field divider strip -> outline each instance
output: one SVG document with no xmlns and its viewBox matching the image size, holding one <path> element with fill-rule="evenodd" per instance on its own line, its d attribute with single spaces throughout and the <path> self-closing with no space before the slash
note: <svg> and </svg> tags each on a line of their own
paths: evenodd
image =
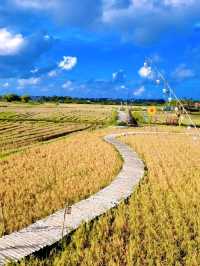
<svg viewBox="0 0 200 266">
<path fill-rule="evenodd" d="M 144 175 L 144 165 L 137 155 L 128 145 L 124 144 L 115 137 L 124 136 L 125 132 L 120 134 L 113 134 L 105 136 L 104 140 L 115 147 L 122 157 L 124 161 L 122 169 L 111 184 L 101 190 L 88 198 L 72 205 L 70 214 L 66 214 L 65 224 L 63 233 L 63 221 L 65 209 L 59 210 L 53 214 L 45 218 L 40 220 L 29 226 L 17 232 L 15 232 L 0 238 L 0 264 L 1 266 L 10 260 L 17 261 L 38 251 L 44 248 L 52 245 L 61 240 L 62 236 L 66 236 L 71 232 L 78 228 L 82 223 L 90 221 L 106 212 L 110 209 L 116 206 L 123 200 L 129 197 L 133 191 L 135 186 Z M 132 132 L 132 134 L 137 134 L 136 132 Z"/>
</svg>

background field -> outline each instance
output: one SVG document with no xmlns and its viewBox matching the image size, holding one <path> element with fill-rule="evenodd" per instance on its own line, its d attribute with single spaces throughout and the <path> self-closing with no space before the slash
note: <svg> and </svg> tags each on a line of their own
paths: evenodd
<svg viewBox="0 0 200 266">
<path fill-rule="evenodd" d="M 32 144 L 49 140 L 69 134 L 75 132 L 86 129 L 90 127 L 90 125 L 84 124 L 63 123 L 45 122 L 28 122 L 30 121 L 24 122 L 8 122 L 0 121 L 0 157 L 7 155 L 12 152 L 17 151 L 17 149 L 25 147 Z"/>
<path fill-rule="evenodd" d="M 110 123 L 113 117 L 113 113 L 116 108 L 112 106 L 83 104 L 24 104 L 2 103 L 0 106 L 0 120 L 15 121 L 37 121 L 60 122 L 86 123 L 91 124 L 98 124 L 102 125 Z"/>
<path fill-rule="evenodd" d="M 176 117 L 175 112 L 165 112 L 160 109 L 162 108 L 158 108 L 157 111 L 157 113 L 152 117 L 148 116 L 147 111 L 147 107 L 142 107 L 140 108 L 136 107 L 138 108 L 133 108 L 132 114 L 140 123 L 149 124 L 147 123 L 160 124 L 166 124 L 166 119 Z M 193 122 L 199 127 L 200 125 L 200 114 L 199 112 L 195 112 L 191 114 L 189 114 Z M 186 114 L 183 114 L 182 117 L 181 123 L 183 126 L 187 126 L 191 125 L 191 121 Z"/>
<path fill-rule="evenodd" d="M 0 157 L 2 157 L 18 150 L 19 149 L 36 143 L 45 141 L 67 135 L 67 134 L 90 128 L 93 128 L 101 126 L 106 126 L 114 123 L 116 119 L 116 108 L 111 106 L 90 105 L 82 104 L 38 104 L 4 103 L 0 103 Z"/>
</svg>

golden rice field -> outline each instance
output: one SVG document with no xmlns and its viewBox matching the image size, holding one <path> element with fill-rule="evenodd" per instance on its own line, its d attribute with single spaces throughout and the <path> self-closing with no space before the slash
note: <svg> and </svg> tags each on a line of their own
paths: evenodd
<svg viewBox="0 0 200 266">
<path fill-rule="evenodd" d="M 77 133 L 61 140 L 46 144 L 25 149 L 22 153 L 18 153 L 11 155 L 0 161 L 0 200 L 1 204 L 0 213 L 0 235 L 7 234 L 20 229 L 30 224 L 39 219 L 48 215 L 65 206 L 65 203 L 71 204 L 89 196 L 109 184 L 116 175 L 121 166 L 121 160 L 114 148 L 103 141 L 96 133 Z"/>
<path fill-rule="evenodd" d="M 83 123 L 96 124 L 108 124 L 112 122 L 113 117 L 115 114 L 115 107 L 111 106 L 88 104 L 40 104 L 36 105 L 26 104 L 12 104 L 7 103 L 0 107 L 0 120 L 15 121 L 40 121 L 63 122 Z"/>
<path fill-rule="evenodd" d="M 141 122 L 145 123 L 160 124 L 166 124 L 166 120 L 170 118 L 176 118 L 176 116 L 174 112 L 167 112 L 161 111 L 158 109 L 154 116 L 148 116 L 147 112 L 146 111 L 144 107 L 144 110 L 140 110 L 140 111 L 137 110 L 132 112 L 134 116 L 135 117 Z M 200 113 L 199 112 L 195 113 L 189 114 L 193 122 L 194 123 L 198 126 L 200 126 Z M 191 121 L 186 114 L 182 114 L 180 121 L 182 125 L 187 126 L 192 124 Z M 134 111 L 134 108 L 133 109 Z"/>
<path fill-rule="evenodd" d="M 45 141 L 66 135 L 70 133 L 86 129 L 92 127 L 108 125 L 114 123 L 116 118 L 116 110 L 111 106 L 75 104 L 36 104 L 38 105 L 28 104 L 5 103 L 0 105 L 0 157 L 7 155 L 21 148 L 40 142 Z"/>
<path fill-rule="evenodd" d="M 200 141 L 188 135 L 163 134 L 147 135 L 148 134 L 123 137 L 119 138 L 132 147 L 146 163 L 146 174 L 137 187 L 130 199 L 92 223 L 84 225 L 78 229 L 66 243 L 63 251 L 52 253 L 52 255 L 46 259 L 34 259 L 22 262 L 20 265 L 45 265 L 64 266 L 83 265 L 94 266 L 107 265 L 111 266 L 118 265 L 136 265 L 140 266 L 151 265 L 162 265 L 166 266 L 177 265 L 196 266 L 200 265 L 200 155 Z"/>
<path fill-rule="evenodd" d="M 1 157 L 19 149 L 33 144 L 63 136 L 68 134 L 89 128 L 89 125 L 85 124 L 62 123 L 44 122 L 8 122 L 0 121 L 0 157 Z"/>
</svg>

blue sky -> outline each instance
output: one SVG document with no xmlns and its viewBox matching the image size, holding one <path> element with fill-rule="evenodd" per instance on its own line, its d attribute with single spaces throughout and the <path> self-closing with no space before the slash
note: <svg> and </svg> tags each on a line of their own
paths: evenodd
<svg viewBox="0 0 200 266">
<path fill-rule="evenodd" d="M 153 62 L 158 66 L 168 79 L 179 97 L 185 97 L 200 98 L 200 2 L 196 0 L 1 0 L 0 9 L 0 94 L 14 92 L 19 94 L 42 95 L 64 95 L 82 97 L 105 97 L 116 98 L 121 97 L 128 98 L 162 98 L 162 84 L 157 85 L 154 79 L 144 77 L 140 71 L 146 57 L 151 57 Z"/>
</svg>

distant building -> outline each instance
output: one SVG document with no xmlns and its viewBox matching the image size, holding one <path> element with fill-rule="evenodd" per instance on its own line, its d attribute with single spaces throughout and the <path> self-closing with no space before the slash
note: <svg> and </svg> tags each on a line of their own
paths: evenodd
<svg viewBox="0 0 200 266">
<path fill-rule="evenodd" d="M 194 104 L 195 108 L 200 108 L 200 102 L 195 102 Z"/>
</svg>

